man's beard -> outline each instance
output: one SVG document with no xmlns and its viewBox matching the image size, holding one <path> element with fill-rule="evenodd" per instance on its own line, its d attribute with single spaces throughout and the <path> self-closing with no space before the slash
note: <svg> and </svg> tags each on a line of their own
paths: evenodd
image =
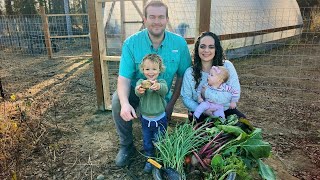
<svg viewBox="0 0 320 180">
<path fill-rule="evenodd" d="M 165 29 L 160 29 L 162 30 L 158 33 L 154 33 L 153 31 L 149 31 L 149 32 L 152 36 L 157 38 L 161 37 L 164 33 Z"/>
</svg>

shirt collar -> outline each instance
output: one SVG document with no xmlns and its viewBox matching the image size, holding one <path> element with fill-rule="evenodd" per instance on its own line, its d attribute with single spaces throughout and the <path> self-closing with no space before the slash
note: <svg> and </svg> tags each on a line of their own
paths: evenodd
<svg viewBox="0 0 320 180">
<path fill-rule="evenodd" d="M 166 29 L 164 33 L 164 38 L 159 47 L 162 47 L 167 45 L 168 33 Z M 147 28 L 145 29 L 144 30 L 144 31 L 147 43 L 149 46 L 149 47 L 153 47 L 151 40 L 150 40 Z"/>
</svg>

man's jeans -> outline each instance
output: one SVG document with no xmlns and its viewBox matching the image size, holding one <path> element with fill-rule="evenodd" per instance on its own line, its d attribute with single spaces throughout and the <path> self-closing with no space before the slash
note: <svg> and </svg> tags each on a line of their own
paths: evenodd
<svg viewBox="0 0 320 180">
<path fill-rule="evenodd" d="M 142 125 L 143 142 L 143 146 L 145 151 L 145 155 L 148 156 L 154 156 L 154 147 L 153 142 L 155 142 L 156 141 L 158 136 L 164 134 L 167 128 L 167 116 L 165 116 L 159 120 L 157 121 L 149 121 L 145 119 L 142 116 L 140 117 Z"/>
<path fill-rule="evenodd" d="M 121 107 L 117 91 L 115 91 L 112 97 L 112 113 L 113 119 L 115 123 L 116 129 L 119 136 L 120 144 L 122 146 L 128 146 L 133 144 L 132 124 L 132 120 L 130 121 L 124 121 L 120 115 Z M 135 89 L 131 87 L 131 89 L 129 97 L 129 102 L 134 109 L 135 109 L 138 107 L 139 103 L 139 98 L 135 95 L 134 90 Z"/>
</svg>

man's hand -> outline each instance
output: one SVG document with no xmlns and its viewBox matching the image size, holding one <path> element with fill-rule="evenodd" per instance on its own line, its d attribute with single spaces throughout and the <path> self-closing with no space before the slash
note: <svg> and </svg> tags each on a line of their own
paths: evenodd
<svg viewBox="0 0 320 180">
<path fill-rule="evenodd" d="M 173 112 L 174 104 L 173 104 L 169 102 L 166 107 L 165 111 L 167 116 L 168 122 L 169 120 L 170 122 L 171 118 Z"/>
<path fill-rule="evenodd" d="M 137 116 L 134 108 L 129 104 L 125 104 L 121 106 L 120 116 L 126 121 L 129 121 L 135 118 L 137 118 Z"/>
<path fill-rule="evenodd" d="M 133 118 L 137 118 L 136 113 L 133 107 L 130 105 L 129 100 L 130 84 L 131 80 L 122 76 L 120 76 L 118 77 L 117 88 L 119 99 L 121 105 L 120 116 L 124 119 L 122 120 L 129 121 L 133 119 Z"/>
<path fill-rule="evenodd" d="M 231 102 L 229 108 L 230 109 L 235 109 L 237 105 L 236 106 L 236 102 Z"/>
</svg>

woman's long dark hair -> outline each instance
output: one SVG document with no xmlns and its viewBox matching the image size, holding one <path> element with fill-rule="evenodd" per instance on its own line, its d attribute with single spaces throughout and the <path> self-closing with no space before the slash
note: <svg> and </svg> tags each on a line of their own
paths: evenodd
<svg viewBox="0 0 320 180">
<path fill-rule="evenodd" d="M 220 40 L 217 35 L 211 32 L 203 32 L 197 39 L 196 43 L 195 44 L 193 55 L 193 62 L 194 60 L 193 68 L 193 72 L 194 80 L 196 81 L 195 88 L 196 90 L 201 80 L 201 76 L 202 64 L 199 54 L 198 49 L 200 44 L 200 40 L 204 37 L 207 36 L 211 36 L 214 40 L 215 44 L 215 55 L 212 62 L 212 66 L 223 66 L 224 59 L 223 50 L 221 45 Z"/>
</svg>

